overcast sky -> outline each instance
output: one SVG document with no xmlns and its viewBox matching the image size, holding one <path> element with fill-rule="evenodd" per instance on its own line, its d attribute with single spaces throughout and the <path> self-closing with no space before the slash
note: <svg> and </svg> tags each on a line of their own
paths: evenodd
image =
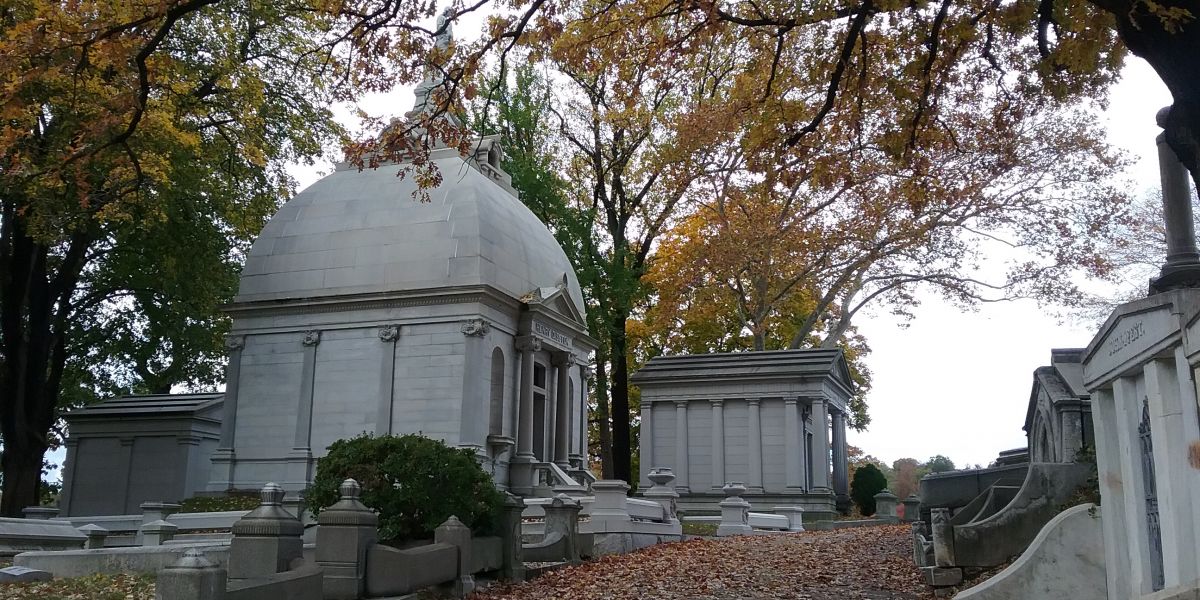
<svg viewBox="0 0 1200 600">
<path fill-rule="evenodd" d="M 1049 364 L 1051 348 L 1085 347 L 1096 332 L 1091 324 L 1063 323 L 1031 301 L 987 305 L 967 314 L 935 297 L 926 297 L 905 330 L 890 313 L 870 315 L 856 323 L 873 351 L 867 359 L 875 379 L 868 400 L 872 422 L 865 433 L 850 431 L 847 442 L 888 463 L 904 456 L 924 460 L 938 453 L 952 458 L 958 466 L 977 463 L 986 466 L 1002 450 L 1026 446 L 1023 428 L 1035 368 Z M 1159 109 L 1171 103 L 1169 91 L 1143 60 L 1130 56 L 1121 81 L 1114 87 L 1105 120 L 1110 142 L 1138 160 L 1127 173 L 1141 192 L 1159 186 L 1155 139 L 1160 131 L 1153 117 Z"/>
</svg>

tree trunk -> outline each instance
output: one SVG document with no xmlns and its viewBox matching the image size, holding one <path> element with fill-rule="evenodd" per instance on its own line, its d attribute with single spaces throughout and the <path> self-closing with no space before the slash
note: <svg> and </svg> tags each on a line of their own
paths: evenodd
<svg viewBox="0 0 1200 600">
<path fill-rule="evenodd" d="M 37 444 L 40 448 L 22 447 L 22 444 L 13 444 L 6 435 L 5 442 L 5 450 L 1 459 L 4 475 L 2 500 L 0 498 L 0 515 L 7 517 L 22 517 L 24 507 L 37 506 L 40 502 L 40 481 L 43 458 L 46 448 L 44 444 Z"/>
<path fill-rule="evenodd" d="M 632 454 L 630 425 L 628 361 L 626 352 L 627 344 L 625 326 L 629 310 L 623 306 L 615 309 L 610 326 L 610 350 L 611 382 L 613 445 L 613 478 L 632 483 Z"/>
<path fill-rule="evenodd" d="M 613 453 L 612 436 L 610 416 L 611 412 L 608 398 L 609 386 L 609 380 L 607 372 L 607 362 L 598 357 L 596 370 L 597 424 L 599 448 L 599 454 L 601 462 L 602 478 L 607 479 L 613 479 Z"/>
</svg>

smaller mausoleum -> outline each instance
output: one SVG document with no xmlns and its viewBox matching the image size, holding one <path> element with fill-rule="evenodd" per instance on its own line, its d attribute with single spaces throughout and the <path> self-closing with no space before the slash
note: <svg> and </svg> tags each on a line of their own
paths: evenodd
<svg viewBox="0 0 1200 600">
<path fill-rule="evenodd" d="M 650 469 L 668 467 L 675 472 L 680 509 L 707 510 L 724 494 L 721 489 L 726 482 L 744 482 L 748 501 L 765 506 L 788 504 L 805 506 L 807 518 L 830 517 L 838 504 L 849 504 L 846 431 L 848 406 L 854 387 L 842 351 L 820 349 L 667 356 L 654 358 L 630 378 L 641 389 L 641 429 L 640 486 L 648 489 Z"/>
<path fill-rule="evenodd" d="M 205 489 L 211 469 L 210 456 L 218 447 L 224 396 L 221 392 L 196 394 L 142 395 L 115 398 L 67 412 L 63 416 L 70 434 L 66 440 L 66 458 L 59 507 L 63 515 L 107 515 L 139 513 L 142 502 L 179 501 Z"/>
<path fill-rule="evenodd" d="M 1084 348 L 1072 348 L 1051 350 L 1051 365 L 1036 368 L 1024 428 L 1028 442 L 1029 460 L 1041 463 L 1073 463 L 1077 454 L 1085 447 L 1093 447 L 1094 443 L 1091 419 L 1090 396 L 1083 383 L 1083 367 L 1082 363 Z"/>
</svg>

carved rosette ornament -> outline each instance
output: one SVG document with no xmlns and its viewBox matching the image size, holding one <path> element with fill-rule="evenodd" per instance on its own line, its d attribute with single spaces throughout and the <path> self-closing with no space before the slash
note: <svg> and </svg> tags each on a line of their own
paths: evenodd
<svg viewBox="0 0 1200 600">
<path fill-rule="evenodd" d="M 226 350 L 230 352 L 241 350 L 245 348 L 245 336 L 241 335 L 226 335 L 224 339 L 224 345 Z"/>
<path fill-rule="evenodd" d="M 488 334 L 490 330 L 490 323 L 482 319 L 474 319 L 463 323 L 461 327 L 461 332 L 465 335 L 471 337 L 482 337 Z"/>
<path fill-rule="evenodd" d="M 394 324 L 392 325 L 388 325 L 380 326 L 377 333 L 380 340 L 385 343 L 397 341 L 400 331 L 400 326 Z"/>
<path fill-rule="evenodd" d="M 321 333 L 319 330 L 310 330 L 305 332 L 302 344 L 305 346 L 315 346 L 320 343 Z"/>
</svg>

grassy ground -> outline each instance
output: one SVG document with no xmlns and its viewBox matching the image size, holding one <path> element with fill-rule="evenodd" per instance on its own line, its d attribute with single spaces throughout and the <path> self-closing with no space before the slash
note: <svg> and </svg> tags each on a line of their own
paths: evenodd
<svg viewBox="0 0 1200 600">
<path fill-rule="evenodd" d="M 715 535 L 718 527 L 718 523 L 686 521 L 682 521 L 682 530 L 685 535 L 702 536 L 711 536 Z"/>
<path fill-rule="evenodd" d="M 7 600 L 153 600 L 155 593 L 154 579 L 150 576 L 120 575 L 99 575 L 55 580 L 47 582 L 0 584 L 0 598 Z"/>
</svg>

